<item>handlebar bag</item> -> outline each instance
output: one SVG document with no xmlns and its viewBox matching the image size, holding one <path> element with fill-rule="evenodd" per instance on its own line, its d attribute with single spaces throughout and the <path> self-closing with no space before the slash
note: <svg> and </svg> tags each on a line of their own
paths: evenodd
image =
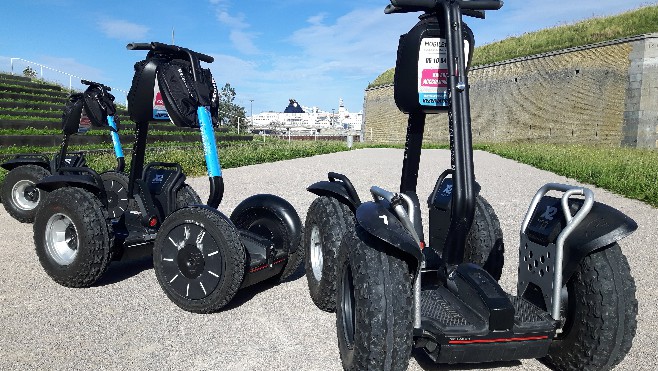
<svg viewBox="0 0 658 371">
<path fill-rule="evenodd" d="M 178 126 L 196 128 L 200 127 L 197 115 L 197 107 L 209 107 L 214 122 L 218 111 L 218 93 L 209 69 L 200 69 L 197 75 L 198 81 L 194 81 L 191 63 L 185 60 L 173 59 L 159 65 L 156 75 L 157 80 L 164 104 L 173 123 Z"/>
<path fill-rule="evenodd" d="M 116 108 L 114 102 L 115 98 L 112 94 L 97 86 L 89 86 L 84 93 L 84 110 L 89 119 L 94 127 L 105 127 L 109 126 L 107 118 L 109 116 L 114 116 L 116 112 Z"/>
</svg>

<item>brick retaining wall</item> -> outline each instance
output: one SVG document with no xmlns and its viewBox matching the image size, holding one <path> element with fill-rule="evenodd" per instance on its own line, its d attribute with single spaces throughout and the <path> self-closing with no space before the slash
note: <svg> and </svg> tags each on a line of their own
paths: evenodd
<svg viewBox="0 0 658 371">
<path fill-rule="evenodd" d="M 474 68 L 470 73 L 473 142 L 530 141 L 554 143 L 588 143 L 656 148 L 658 120 L 658 34 L 645 35 L 548 53 Z M 366 89 L 364 108 L 365 115 L 364 136 L 366 141 L 389 143 L 404 143 L 407 116 L 398 111 L 393 99 L 393 85 Z M 428 115 L 424 139 L 433 142 L 448 142 L 447 115 Z"/>
</svg>

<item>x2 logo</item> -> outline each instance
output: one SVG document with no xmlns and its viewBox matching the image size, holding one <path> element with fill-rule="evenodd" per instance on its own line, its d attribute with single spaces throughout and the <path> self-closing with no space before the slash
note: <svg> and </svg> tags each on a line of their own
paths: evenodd
<svg viewBox="0 0 658 371">
<path fill-rule="evenodd" d="M 453 185 L 452 184 L 448 184 L 444 190 L 442 192 L 442 196 L 450 196 L 452 192 Z"/>
<path fill-rule="evenodd" d="M 164 178 L 164 174 L 155 174 L 155 176 L 151 182 L 154 183 L 159 183 L 163 182 Z"/>
<path fill-rule="evenodd" d="M 555 215 L 558 211 L 559 210 L 555 207 L 551 206 L 547 206 L 546 210 L 545 211 L 540 217 L 543 219 L 552 221 L 553 220 Z"/>
</svg>

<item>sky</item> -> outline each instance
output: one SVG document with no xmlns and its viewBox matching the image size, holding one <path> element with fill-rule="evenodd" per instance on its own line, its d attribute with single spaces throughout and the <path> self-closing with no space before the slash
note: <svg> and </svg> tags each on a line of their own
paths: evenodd
<svg viewBox="0 0 658 371">
<path fill-rule="evenodd" d="M 394 66 L 399 35 L 406 32 L 416 23 L 418 14 L 385 15 L 383 11 L 389 1 L 297 0 L 274 1 L 248 0 L 189 0 L 185 1 L 125 0 L 100 1 L 62 0 L 2 0 L 0 11 L 0 71 L 11 70 L 11 58 L 19 58 L 113 87 L 118 101 L 125 103 L 125 96 L 120 90 L 129 91 L 134 63 L 145 57 L 145 51 L 128 51 L 125 47 L 128 42 L 172 42 L 172 30 L 175 44 L 214 56 L 215 62 L 209 65 L 219 86 L 229 83 L 236 91 L 236 103 L 244 107 L 248 115 L 268 111 L 282 112 L 291 98 L 306 106 L 315 106 L 326 111 L 337 110 L 340 97 L 350 112 L 362 111 L 365 87 L 381 73 Z M 571 23 L 588 18 L 619 13 L 656 2 L 633 0 L 508 0 L 501 10 L 488 12 L 485 20 L 464 18 L 475 33 L 476 46 L 548 27 Z M 43 77 L 69 85 L 69 76 L 44 69 Z M 14 59 L 14 72 L 20 74 L 28 63 Z M 31 65 L 40 74 L 41 68 Z"/>
</svg>

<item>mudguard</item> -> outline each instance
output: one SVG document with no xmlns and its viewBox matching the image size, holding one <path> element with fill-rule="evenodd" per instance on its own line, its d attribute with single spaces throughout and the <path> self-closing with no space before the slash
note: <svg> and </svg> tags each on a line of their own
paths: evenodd
<svg viewBox="0 0 658 371">
<path fill-rule="evenodd" d="M 333 197 L 349 207 L 354 214 L 357 208 L 361 205 L 361 201 L 350 180 L 345 176 L 339 173 L 329 172 L 328 177 L 329 181 L 321 181 L 313 184 L 306 189 L 306 190 L 319 196 Z"/>
<path fill-rule="evenodd" d="M 239 215 L 247 213 L 259 213 L 264 210 L 273 214 L 288 226 L 293 235 L 292 240 L 301 242 L 302 228 L 302 224 L 298 214 L 293 206 L 287 201 L 279 196 L 268 194 L 256 194 L 244 200 L 235 208 L 231 214 L 230 219 L 233 220 Z M 289 253 L 295 252 L 299 247 L 300 243 L 294 243 L 289 248 Z"/>
<path fill-rule="evenodd" d="M 608 205 L 595 201 L 591 210 L 566 240 L 564 245 L 563 276 L 563 282 L 567 282 L 583 258 L 598 249 L 609 246 L 634 232 L 638 227 L 635 221 L 620 211 Z M 561 213 L 560 199 L 549 196 L 544 196 L 537 206 L 525 233 L 531 241 L 543 245 L 555 243 L 558 235 L 566 225 L 565 216 Z M 569 205 L 572 216 L 579 210 L 584 201 L 577 199 L 569 199 Z"/>
<path fill-rule="evenodd" d="M 29 165 L 35 165 L 40 166 L 49 171 L 51 170 L 50 165 L 50 161 L 45 155 L 39 154 L 19 154 L 13 158 L 1 164 L 0 165 L 3 169 L 10 171 L 20 166 Z"/>
<path fill-rule="evenodd" d="M 71 168 L 65 167 L 60 169 L 60 173 L 46 177 L 36 184 L 37 188 L 50 192 L 63 187 L 76 187 L 84 189 L 96 195 L 104 206 L 107 207 L 107 196 L 101 179 L 98 174 L 87 168 Z"/>
<path fill-rule="evenodd" d="M 408 260 L 416 265 L 409 265 L 414 275 L 423 258 L 422 251 L 411 235 L 392 212 L 389 211 L 389 205 L 387 201 L 382 200 L 378 202 L 367 202 L 360 205 L 356 211 L 356 220 L 359 225 L 370 234 L 386 243 L 390 248 L 398 250 L 410 259 Z"/>
</svg>

